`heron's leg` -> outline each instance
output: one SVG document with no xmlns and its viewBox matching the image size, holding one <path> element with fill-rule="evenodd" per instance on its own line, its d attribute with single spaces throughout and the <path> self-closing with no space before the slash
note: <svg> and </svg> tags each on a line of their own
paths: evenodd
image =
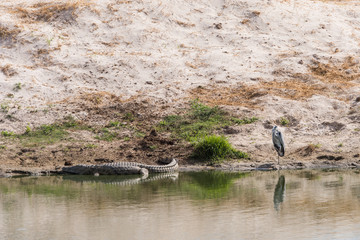
<svg viewBox="0 0 360 240">
<path fill-rule="evenodd" d="M 279 154 L 278 156 L 278 166 L 279 164 Z"/>
</svg>

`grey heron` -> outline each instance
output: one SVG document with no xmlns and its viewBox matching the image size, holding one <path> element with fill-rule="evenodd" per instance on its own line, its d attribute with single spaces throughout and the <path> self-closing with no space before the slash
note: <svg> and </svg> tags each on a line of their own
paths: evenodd
<svg viewBox="0 0 360 240">
<path fill-rule="evenodd" d="M 277 128 L 277 126 L 274 126 L 272 129 L 272 139 L 274 147 L 278 154 L 278 165 L 279 163 L 279 158 L 280 156 L 283 157 L 285 153 L 285 146 L 284 139 L 282 134 Z"/>
</svg>

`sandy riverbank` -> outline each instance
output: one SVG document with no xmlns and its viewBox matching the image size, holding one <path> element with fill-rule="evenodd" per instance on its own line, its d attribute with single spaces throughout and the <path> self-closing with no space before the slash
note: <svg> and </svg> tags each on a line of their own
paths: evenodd
<svg viewBox="0 0 360 240">
<path fill-rule="evenodd" d="M 65 165 L 81 163 L 100 163 L 116 161 L 133 161 L 154 164 L 161 157 L 176 157 L 182 166 L 195 164 L 188 157 L 192 150 L 190 144 L 170 138 L 168 134 L 158 133 L 155 137 L 149 133 L 164 116 L 181 113 L 188 105 L 189 100 L 197 98 L 205 104 L 218 105 L 240 117 L 256 117 L 260 120 L 250 125 L 234 126 L 232 131 L 219 130 L 218 134 L 224 134 L 236 148 L 251 154 L 251 161 L 240 163 L 252 167 L 267 163 L 276 163 L 277 159 L 271 143 L 271 126 L 278 123 L 284 133 L 287 148 L 284 166 L 306 167 L 328 165 L 353 167 L 360 163 L 360 57 L 360 4 L 356 1 L 234 1 L 222 0 L 204 1 L 122 1 L 118 0 L 90 1 L 69 1 L 5 0 L 0 2 L 0 131 L 20 134 L 45 124 L 51 124 L 70 116 L 77 121 L 97 129 L 107 126 L 112 121 L 118 121 L 131 126 L 117 130 L 117 138 L 111 141 L 97 140 L 99 132 L 80 129 L 68 129 L 67 139 L 44 145 L 25 145 L 19 140 L 0 135 L 0 166 L 4 169 L 58 169 Z"/>
</svg>

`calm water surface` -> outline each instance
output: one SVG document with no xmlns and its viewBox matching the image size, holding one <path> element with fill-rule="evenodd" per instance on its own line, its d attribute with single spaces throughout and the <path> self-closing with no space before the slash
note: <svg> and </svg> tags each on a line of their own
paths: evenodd
<svg viewBox="0 0 360 240">
<path fill-rule="evenodd" d="M 118 177 L 83 177 L 67 176 L 29 177 L 0 179 L 0 239 L 10 240 L 25 239 L 79 239 L 83 240 L 142 239 L 184 239 L 188 240 L 209 239 L 360 239 L 360 175 L 358 171 L 282 171 L 276 172 L 227 173 L 219 172 L 183 173 L 171 175 L 156 175 L 146 179 Z"/>
</svg>

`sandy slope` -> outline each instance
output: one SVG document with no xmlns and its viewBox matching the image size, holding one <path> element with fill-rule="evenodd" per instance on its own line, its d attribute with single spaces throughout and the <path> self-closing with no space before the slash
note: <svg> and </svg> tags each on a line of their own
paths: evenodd
<svg viewBox="0 0 360 240">
<path fill-rule="evenodd" d="M 321 160 L 331 161 L 340 156 L 346 161 L 357 162 L 360 142 L 360 93 L 360 4 L 356 1 L 324 1 L 232 0 L 160 1 L 155 0 L 135 1 L 110 0 L 72 1 L 3 0 L 0 4 L 0 85 L 1 111 L 0 129 L 19 133 L 24 132 L 27 125 L 34 127 L 60 119 L 69 114 L 81 120 L 91 121 L 95 124 L 105 124 L 107 118 L 94 118 L 86 109 L 93 106 L 105 107 L 126 101 L 151 103 L 154 111 L 164 115 L 183 105 L 190 99 L 197 98 L 206 103 L 224 106 L 240 116 L 257 116 L 262 120 L 255 124 L 236 127 L 239 133 L 228 136 L 237 148 L 251 152 L 254 161 L 275 161 L 274 151 L 271 146 L 270 127 L 284 117 L 291 121 L 283 129 L 287 146 L 287 161 L 313 160 L 325 155 Z"/>
</svg>

